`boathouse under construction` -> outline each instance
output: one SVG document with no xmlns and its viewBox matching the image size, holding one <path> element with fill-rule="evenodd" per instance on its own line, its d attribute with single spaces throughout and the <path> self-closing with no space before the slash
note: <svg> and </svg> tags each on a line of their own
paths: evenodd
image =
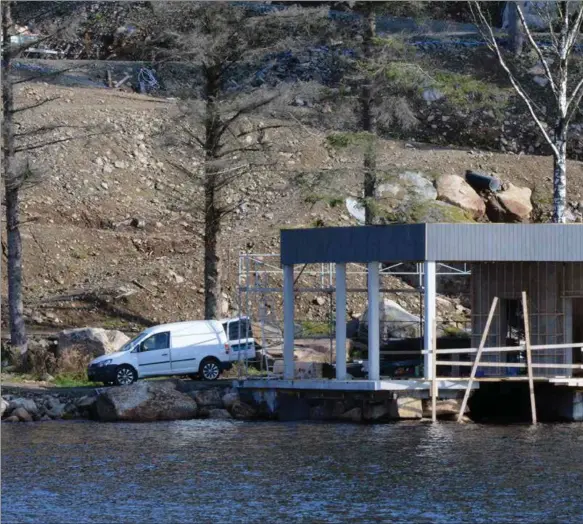
<svg viewBox="0 0 583 524">
<path fill-rule="evenodd" d="M 547 382 L 559 386 L 583 389 L 581 349 L 583 345 L 583 229 L 580 225 L 546 224 L 414 224 L 282 230 L 281 235 L 281 263 L 283 270 L 284 339 L 283 344 L 283 379 L 269 381 L 247 380 L 246 387 L 289 389 L 294 390 L 394 391 L 411 390 L 446 396 L 477 387 L 474 380 L 468 381 L 468 368 L 472 367 L 471 379 L 497 381 L 527 379 L 517 371 L 528 367 L 530 381 Z M 379 331 L 379 272 L 384 265 L 398 262 L 417 263 L 423 265 L 423 377 L 415 381 L 381 377 Z M 331 380 L 299 380 L 295 377 L 294 346 L 294 266 L 329 262 L 335 266 L 335 378 Z M 436 350 L 436 267 L 437 263 L 454 264 L 465 263 L 471 266 L 471 348 L 456 350 Z M 368 305 L 368 376 L 366 380 L 347 380 L 346 361 L 346 264 L 366 264 Z M 529 362 L 510 357 L 526 347 L 529 357 Z M 440 354 L 448 354 L 449 360 L 440 360 Z"/>
</svg>

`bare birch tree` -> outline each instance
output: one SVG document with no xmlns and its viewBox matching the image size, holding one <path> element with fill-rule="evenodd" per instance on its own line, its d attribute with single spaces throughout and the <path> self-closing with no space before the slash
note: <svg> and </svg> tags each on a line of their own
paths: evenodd
<svg viewBox="0 0 583 524">
<path fill-rule="evenodd" d="M 525 36 L 526 44 L 535 55 L 547 81 L 548 99 L 552 106 L 552 111 L 542 109 L 534 100 L 530 85 L 521 79 L 520 64 L 513 63 L 506 55 L 496 38 L 496 31 L 484 11 L 480 2 L 472 2 L 471 6 L 475 19 L 479 24 L 490 48 L 496 55 L 499 63 L 517 94 L 527 106 L 529 113 L 551 150 L 554 162 L 553 177 L 553 222 L 562 223 L 566 222 L 567 190 L 567 145 L 569 133 L 569 125 L 577 112 L 581 110 L 581 102 L 583 95 L 583 70 L 576 73 L 573 64 L 576 45 L 582 41 L 581 32 L 583 21 L 583 1 L 573 2 L 548 2 L 540 13 L 541 17 L 549 27 L 545 30 L 550 36 L 550 46 L 547 48 L 537 41 L 537 35 L 527 22 L 524 11 L 520 3 L 516 3 L 516 12 L 519 19 Z"/>
<path fill-rule="evenodd" d="M 220 241 L 223 220 L 242 203 L 241 197 L 229 203 L 225 199 L 225 191 L 244 175 L 250 173 L 253 163 L 259 161 L 253 157 L 266 152 L 270 148 L 266 135 L 268 130 L 281 125 L 254 120 L 278 100 L 279 89 L 274 86 L 260 86 L 255 83 L 258 64 L 266 54 L 284 50 L 294 50 L 310 41 L 324 40 L 325 34 L 317 32 L 325 20 L 326 10 L 292 8 L 263 12 L 251 6 L 224 2 L 200 3 L 175 3 L 160 2 L 152 4 L 152 14 L 137 25 L 151 35 L 146 44 L 147 54 L 160 63 L 170 60 L 184 62 L 196 66 L 200 72 L 200 78 L 192 78 L 181 97 L 178 140 L 182 148 L 187 148 L 194 161 L 201 161 L 200 167 L 192 167 L 192 163 L 175 165 L 203 189 L 205 319 L 217 318 L 220 313 L 221 281 Z"/>
</svg>

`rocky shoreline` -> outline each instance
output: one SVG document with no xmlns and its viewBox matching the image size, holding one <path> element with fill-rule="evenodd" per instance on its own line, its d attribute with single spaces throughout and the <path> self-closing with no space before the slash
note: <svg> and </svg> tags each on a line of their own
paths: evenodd
<svg viewBox="0 0 583 524">
<path fill-rule="evenodd" d="M 21 391 L 17 394 L 3 394 L 0 403 L 2 422 L 39 422 L 57 420 L 87 419 L 106 422 L 115 421 L 124 421 L 145 422 L 157 420 L 174 420 L 198 418 L 237 419 L 255 418 L 256 412 L 252 407 L 240 401 L 237 391 L 231 387 L 223 385 L 211 388 L 199 389 L 190 389 L 188 382 L 177 380 L 163 381 L 140 381 L 131 386 L 104 388 L 97 388 L 88 394 L 35 391 Z"/>
<path fill-rule="evenodd" d="M 293 399 L 281 394 L 276 402 L 267 398 L 269 393 L 259 395 L 239 390 L 230 384 L 207 386 L 193 381 L 171 380 L 155 380 L 151 381 L 140 381 L 130 386 L 98 388 L 85 395 L 85 391 L 64 393 L 37 391 L 20 391 L 18 395 L 4 393 L 0 402 L 2 422 L 36 422 L 83 419 L 104 422 L 145 422 L 196 419 L 249 420 L 311 420 L 362 423 L 375 423 L 402 420 L 422 420 L 430 416 L 427 403 L 419 398 L 358 398 L 354 396 L 342 399 L 302 398 Z M 460 402 L 456 400 L 439 401 L 438 417 L 443 420 L 453 420 L 457 415 Z"/>
</svg>

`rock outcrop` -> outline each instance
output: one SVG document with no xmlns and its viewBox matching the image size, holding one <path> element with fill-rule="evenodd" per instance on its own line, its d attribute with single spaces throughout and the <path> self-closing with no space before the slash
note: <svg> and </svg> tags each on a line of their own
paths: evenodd
<svg viewBox="0 0 583 524">
<path fill-rule="evenodd" d="M 416 338 L 420 336 L 420 319 L 418 316 L 411 314 L 394 301 L 389 299 L 385 299 L 379 303 L 380 333 L 381 345 L 393 339 Z M 361 317 L 359 327 L 359 338 L 365 340 L 368 335 L 368 309 L 366 309 Z"/>
<path fill-rule="evenodd" d="M 25 409 L 21 407 L 16 408 L 12 412 L 11 417 L 17 417 L 20 421 L 25 422 L 31 422 L 33 419 L 31 414 Z"/>
<path fill-rule="evenodd" d="M 3 417 L 5 412 L 7 411 L 9 407 L 9 403 L 2 398 L 1 400 L 0 398 L 0 417 Z"/>
<path fill-rule="evenodd" d="M 480 218 L 484 216 L 486 211 L 486 206 L 483 200 L 473 188 L 461 177 L 457 175 L 443 175 L 436 180 L 437 196 L 439 200 L 458 207 L 472 214 L 473 218 Z"/>
<path fill-rule="evenodd" d="M 22 398 L 17 398 L 12 400 L 11 400 L 9 404 L 8 411 L 12 413 L 18 409 L 22 409 L 26 411 L 31 414 L 38 414 L 38 408 L 36 404 L 32 399 Z"/>
<path fill-rule="evenodd" d="M 233 418 L 227 409 L 215 408 L 214 409 L 210 409 L 208 412 L 208 418 L 215 419 L 231 419 Z"/>
<path fill-rule="evenodd" d="M 231 406 L 230 412 L 233 418 L 243 420 L 247 420 L 255 418 L 257 416 L 257 412 L 256 408 L 237 399 Z"/>
<path fill-rule="evenodd" d="M 422 400 L 418 398 L 410 397 L 398 397 L 396 400 L 397 411 L 399 419 L 421 419 L 423 416 L 423 409 Z"/>
<path fill-rule="evenodd" d="M 73 349 L 80 350 L 82 353 L 94 355 L 95 357 L 113 353 L 119 350 L 124 344 L 130 340 L 126 335 L 119 331 L 113 330 L 107 330 L 100 328 L 87 328 L 71 329 L 65 330 L 60 332 L 58 338 L 58 349 L 60 353 Z"/>
<path fill-rule="evenodd" d="M 437 192 L 431 181 L 423 173 L 407 171 L 398 175 L 393 179 L 379 185 L 377 189 L 378 196 L 381 201 L 387 200 L 389 204 L 400 204 L 414 202 L 419 202 L 435 200 L 437 197 Z"/>
<path fill-rule="evenodd" d="M 98 418 L 103 421 L 125 421 L 146 422 L 160 420 L 170 420 L 191 419 L 197 417 L 198 407 L 195 401 L 189 396 L 176 390 L 175 382 L 163 381 L 141 381 L 128 386 L 114 387 L 107 390 L 98 397 L 96 405 Z"/>
<path fill-rule="evenodd" d="M 211 409 L 216 408 L 223 408 L 223 401 L 220 392 L 216 389 L 207 389 L 205 390 L 196 390 L 188 393 L 189 396 L 194 399 L 198 406 L 201 408 Z"/>
<path fill-rule="evenodd" d="M 509 183 L 506 189 L 491 196 L 487 203 L 487 210 L 488 218 L 493 222 L 528 222 L 533 209 L 531 200 L 532 190 L 526 187 L 518 187 Z"/>
</svg>

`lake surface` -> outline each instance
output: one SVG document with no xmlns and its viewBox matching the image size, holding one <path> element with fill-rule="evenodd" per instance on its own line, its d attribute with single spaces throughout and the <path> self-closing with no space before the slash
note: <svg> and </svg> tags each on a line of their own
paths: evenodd
<svg viewBox="0 0 583 524">
<path fill-rule="evenodd" d="M 60 421 L 32 424 L 2 424 L 2 523 L 137 523 L 310 521 L 315 522 L 378 521 L 395 522 L 583 522 L 583 425 L 497 426 L 405 423 L 371 426 L 340 424 L 211 421 L 195 420 L 144 424 L 104 424 L 82 421 Z"/>
</svg>

